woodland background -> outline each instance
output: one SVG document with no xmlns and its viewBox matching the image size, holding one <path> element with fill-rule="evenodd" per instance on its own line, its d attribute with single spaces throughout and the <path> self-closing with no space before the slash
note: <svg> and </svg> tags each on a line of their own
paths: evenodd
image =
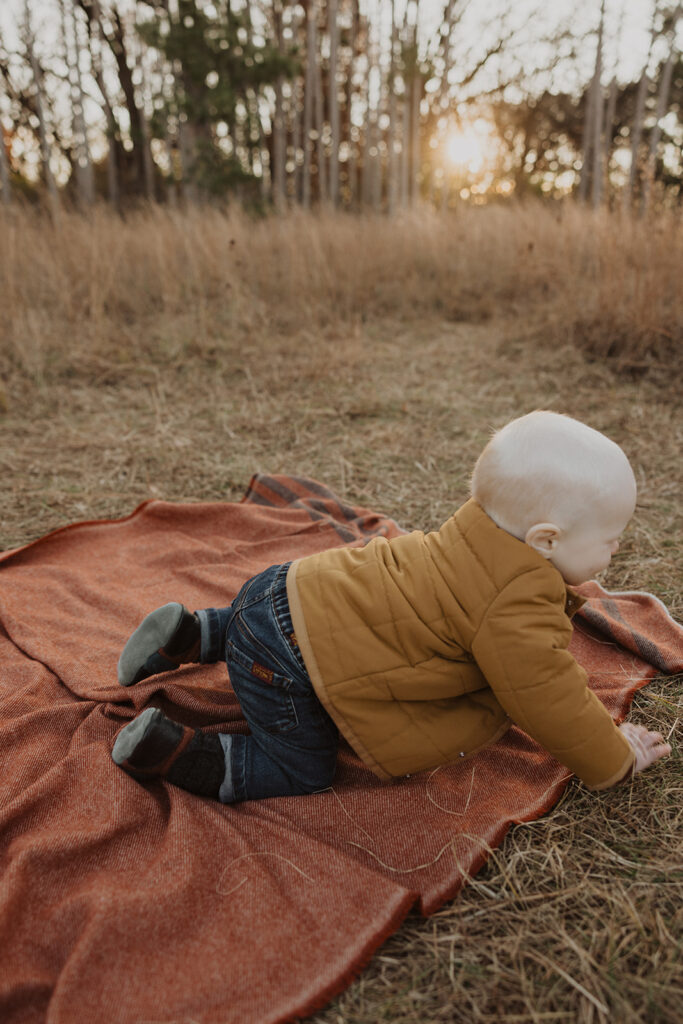
<svg viewBox="0 0 683 1024">
<path fill-rule="evenodd" d="M 567 8 L 565 18 L 543 19 L 544 3 L 488 4 L 457 0 L 310 0 L 298 4 L 276 0 L 5 0 L 0 27 L 0 117 L 5 145 L 0 147 L 0 191 L 5 204 L 16 196 L 43 197 L 53 210 L 62 202 L 87 206 L 100 197 L 119 210 L 136 199 L 171 203 L 232 196 L 263 209 L 327 202 L 338 208 L 394 211 L 425 199 L 444 210 L 463 200 L 478 202 L 493 198 L 573 195 L 596 206 L 606 203 L 647 210 L 654 198 L 668 204 L 680 203 L 683 77 L 680 47 L 681 3 L 664 0 L 627 5 L 617 0 L 595 0 Z M 645 36 L 635 44 L 626 9 L 644 11 Z"/>
</svg>

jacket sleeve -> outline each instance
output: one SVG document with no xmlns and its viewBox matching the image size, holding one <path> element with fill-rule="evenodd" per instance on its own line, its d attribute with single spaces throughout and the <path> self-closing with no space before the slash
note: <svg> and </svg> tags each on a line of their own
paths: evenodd
<svg viewBox="0 0 683 1024">
<path fill-rule="evenodd" d="M 571 622 L 564 612 L 565 588 L 560 575 L 540 567 L 519 576 L 505 587 L 489 607 L 472 644 L 472 653 L 500 704 L 513 721 L 555 758 L 565 765 L 592 789 L 605 789 L 622 780 L 632 770 L 634 758 L 632 748 L 615 724 L 606 708 L 588 687 L 586 674 L 567 649 L 571 635 Z"/>
</svg>

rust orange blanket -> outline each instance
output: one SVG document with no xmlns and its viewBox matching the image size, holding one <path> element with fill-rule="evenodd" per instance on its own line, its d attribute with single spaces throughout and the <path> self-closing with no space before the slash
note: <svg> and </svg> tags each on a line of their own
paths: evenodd
<svg viewBox="0 0 683 1024">
<path fill-rule="evenodd" d="M 335 545 L 364 543 L 371 535 L 401 532 L 392 519 L 347 505 L 319 484 L 298 478 L 258 476 L 241 503 L 182 504 L 148 501 L 123 520 L 73 524 L 0 558 L 0 887 L 0 1019 L 6 1024 L 63 1024 L 101 1020 L 111 1024 L 184 1021 L 212 1024 L 273 1024 L 309 1014 L 342 988 L 414 904 L 427 915 L 456 894 L 467 874 L 476 871 L 513 822 L 533 819 L 552 806 L 566 786 L 568 772 L 516 729 L 470 761 L 388 785 L 377 780 L 345 749 L 333 788 L 319 795 L 225 807 L 159 782 L 141 786 L 110 760 L 112 738 L 121 725 L 149 703 L 159 706 L 187 723 L 234 731 L 245 729 L 223 665 L 187 667 L 124 690 L 116 683 L 116 665 L 122 644 L 147 611 L 171 599 L 193 607 L 228 604 L 243 580 L 268 565 Z M 588 668 L 592 685 L 616 719 L 624 718 L 634 691 L 657 673 L 683 670 L 683 630 L 650 595 L 610 595 L 591 583 L 584 590 L 590 598 L 572 639 L 574 655 Z"/>
</svg>

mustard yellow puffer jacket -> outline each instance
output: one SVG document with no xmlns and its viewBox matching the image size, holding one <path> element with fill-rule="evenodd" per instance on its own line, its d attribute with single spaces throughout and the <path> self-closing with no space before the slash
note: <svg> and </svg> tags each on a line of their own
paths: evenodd
<svg viewBox="0 0 683 1024">
<path fill-rule="evenodd" d="M 570 617 L 583 600 L 567 588 L 559 572 L 535 550 L 499 528 L 471 498 L 437 532 L 413 532 L 393 539 L 375 538 L 362 548 L 336 548 L 293 562 L 286 581 L 294 632 L 317 695 L 352 748 L 379 777 L 388 778 L 440 766 L 498 740 L 513 721 L 593 789 L 605 789 L 623 778 L 633 765 L 633 751 L 603 705 L 587 686 L 587 675 L 567 650 L 571 632 Z"/>
</svg>

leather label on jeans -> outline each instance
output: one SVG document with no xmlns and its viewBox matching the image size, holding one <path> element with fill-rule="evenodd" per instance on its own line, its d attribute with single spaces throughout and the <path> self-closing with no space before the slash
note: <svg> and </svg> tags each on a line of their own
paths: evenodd
<svg viewBox="0 0 683 1024">
<path fill-rule="evenodd" d="M 255 661 L 253 661 L 251 669 L 251 673 L 256 677 L 269 684 L 272 684 L 274 676 L 273 671 Z"/>
</svg>

